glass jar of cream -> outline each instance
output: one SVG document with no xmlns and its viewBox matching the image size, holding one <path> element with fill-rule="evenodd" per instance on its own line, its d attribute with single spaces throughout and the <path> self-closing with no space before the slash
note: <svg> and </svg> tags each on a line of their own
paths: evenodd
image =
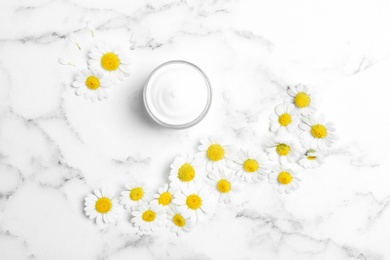
<svg viewBox="0 0 390 260">
<path fill-rule="evenodd" d="M 162 64 L 153 70 L 149 76 L 145 84 L 143 96 L 146 109 L 151 117 L 158 123 L 163 126 L 177 129 L 186 128 L 195 125 L 204 118 L 210 108 L 212 97 L 212 92 L 210 83 L 205 73 L 198 67 L 190 62 L 178 60 L 174 60 Z"/>
</svg>

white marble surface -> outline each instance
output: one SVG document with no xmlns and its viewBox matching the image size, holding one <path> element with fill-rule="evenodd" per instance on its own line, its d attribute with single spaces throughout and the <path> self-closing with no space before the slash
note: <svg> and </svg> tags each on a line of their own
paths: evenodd
<svg viewBox="0 0 390 260">
<path fill-rule="evenodd" d="M 308 1 L 185 0 L 181 1 L 82 1 L 66 0 L 4 1 L 0 1 L 0 259 L 285 259 L 390 259 L 390 181 L 389 144 L 390 120 L 387 94 L 390 82 L 390 3 L 384 0 Z M 83 214 L 83 198 L 94 189 L 106 186 L 119 192 L 127 181 L 145 182 L 154 190 L 166 182 L 171 161 L 180 153 L 195 151 L 200 137 L 223 133 L 239 147 L 260 147 L 269 139 L 268 116 L 284 96 L 286 87 L 297 83 L 312 85 L 320 101 L 320 109 L 330 121 L 335 122 L 340 139 L 321 168 L 302 172 L 302 188 L 290 195 L 281 195 L 266 182 L 247 186 L 236 205 L 218 207 L 215 215 L 179 238 L 165 228 L 152 235 L 143 235 L 130 224 L 128 212 L 124 212 L 116 224 L 98 227 Z M 141 96 L 144 81 L 151 70 L 162 62 L 173 59 L 184 59 L 199 65 L 209 76 L 214 89 L 214 102 L 208 116 L 198 125 L 186 130 L 168 130 L 155 125 L 144 112 Z M 75 75 L 75 67 L 58 65 L 58 57 L 68 58 L 80 68 L 85 67 L 87 50 L 100 40 L 129 50 L 132 61 L 131 77 L 112 91 L 108 100 L 94 104 L 75 95 L 70 85 Z M 76 33 L 82 48 L 80 52 L 69 40 L 69 33 Z M 91 20 L 96 29 L 94 39 L 85 27 L 85 20 Z"/>
</svg>

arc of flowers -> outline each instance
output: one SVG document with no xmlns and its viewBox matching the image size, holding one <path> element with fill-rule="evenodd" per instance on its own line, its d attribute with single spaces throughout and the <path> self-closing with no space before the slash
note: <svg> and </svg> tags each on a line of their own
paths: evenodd
<svg viewBox="0 0 390 260">
<path fill-rule="evenodd" d="M 121 192 L 120 204 L 125 208 L 131 211 L 131 221 L 141 232 L 151 233 L 164 226 L 179 236 L 185 232 L 191 231 L 198 222 L 208 219 L 215 210 L 217 203 L 228 204 L 235 200 L 235 194 L 241 190 L 243 186 L 267 180 L 280 193 L 291 193 L 299 188 L 303 179 L 300 172 L 304 169 L 318 167 L 325 162 L 324 151 L 332 146 L 337 140 L 334 125 L 325 121 L 324 115 L 317 115 L 314 99 L 309 87 L 302 85 L 287 88 L 289 98 L 286 102 L 276 106 L 273 114 L 269 116 L 270 124 L 269 129 L 273 134 L 273 138 L 265 148 L 256 150 L 234 149 L 230 144 L 220 137 L 212 137 L 201 139 L 197 154 L 183 154 L 174 159 L 170 167 L 169 183 L 163 185 L 155 194 L 151 194 L 146 186 L 133 183 L 126 184 L 126 190 Z M 95 197 L 88 196 L 85 201 L 85 209 L 86 215 L 100 223 L 104 222 L 109 223 L 119 214 L 112 214 L 114 207 L 103 210 L 95 191 Z"/>
</svg>

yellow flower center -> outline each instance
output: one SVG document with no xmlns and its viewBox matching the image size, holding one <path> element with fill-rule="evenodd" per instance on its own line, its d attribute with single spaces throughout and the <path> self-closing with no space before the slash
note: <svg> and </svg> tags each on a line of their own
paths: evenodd
<svg viewBox="0 0 390 260">
<path fill-rule="evenodd" d="M 229 181 L 225 179 L 221 179 L 218 183 L 217 186 L 218 190 L 222 193 L 228 193 L 231 189 L 231 183 Z"/>
<path fill-rule="evenodd" d="M 311 102 L 311 99 L 309 95 L 304 92 L 299 92 L 295 97 L 295 103 L 297 107 L 302 108 L 309 106 Z"/>
<path fill-rule="evenodd" d="M 218 161 L 224 158 L 225 152 L 224 148 L 221 145 L 217 144 L 214 144 L 210 145 L 207 151 L 207 155 L 210 160 L 214 161 Z"/>
<path fill-rule="evenodd" d="M 307 159 L 310 160 L 315 160 L 316 158 L 316 156 L 307 156 Z"/>
<path fill-rule="evenodd" d="M 176 214 L 173 218 L 173 220 L 174 224 L 180 227 L 184 227 L 186 224 L 186 222 L 184 218 L 181 214 Z"/>
<path fill-rule="evenodd" d="M 193 180 L 196 174 L 194 167 L 190 164 L 189 163 L 185 163 L 179 168 L 178 173 L 178 177 L 181 181 L 185 182 L 189 182 L 189 181 Z"/>
<path fill-rule="evenodd" d="M 244 163 L 243 167 L 246 172 L 253 172 L 257 171 L 260 167 L 257 161 L 253 159 L 247 159 Z"/>
<path fill-rule="evenodd" d="M 156 213 L 154 211 L 150 210 L 147 210 L 143 213 L 142 218 L 143 220 L 147 222 L 151 222 L 155 220 L 156 216 Z"/>
<path fill-rule="evenodd" d="M 289 148 L 291 147 L 285 144 L 278 144 L 276 147 L 276 149 L 277 153 L 281 156 L 287 156 L 289 153 L 291 148 Z"/>
<path fill-rule="evenodd" d="M 96 211 L 102 214 L 108 213 L 111 210 L 112 206 L 112 202 L 109 198 L 103 197 L 98 199 L 95 205 Z"/>
<path fill-rule="evenodd" d="M 100 86 L 100 81 L 97 77 L 93 76 L 89 76 L 86 80 L 86 85 L 89 89 L 94 90 L 98 89 Z"/>
<path fill-rule="evenodd" d="M 163 192 L 165 193 L 162 193 L 158 199 L 158 203 L 164 206 L 166 206 L 170 204 L 172 200 L 172 194 L 168 192 Z"/>
<path fill-rule="evenodd" d="M 139 187 L 135 187 L 137 188 L 133 188 L 130 192 L 130 196 L 129 194 L 131 200 L 136 201 L 137 201 L 143 198 L 144 194 L 144 192 L 143 188 Z"/>
<path fill-rule="evenodd" d="M 290 114 L 286 113 L 282 114 L 279 118 L 279 122 L 282 126 L 286 126 L 290 124 L 292 122 L 292 118 Z"/>
<path fill-rule="evenodd" d="M 278 177 L 279 184 L 280 183 L 286 185 L 292 182 L 293 178 L 293 177 L 289 172 L 283 171 L 282 173 L 281 171 Z"/>
<path fill-rule="evenodd" d="M 109 71 L 113 71 L 117 69 L 120 65 L 120 60 L 118 56 L 115 53 L 109 52 L 105 54 L 104 54 L 101 59 L 101 64 L 103 68 Z"/>
<path fill-rule="evenodd" d="M 324 125 L 318 124 L 317 125 L 313 125 L 311 129 L 311 132 L 314 137 L 319 138 L 324 138 L 326 137 L 328 133 L 326 127 Z"/>
<path fill-rule="evenodd" d="M 190 209 L 195 210 L 199 209 L 202 205 L 202 201 L 201 197 L 196 194 L 192 194 L 187 197 L 186 202 L 187 205 Z"/>
</svg>

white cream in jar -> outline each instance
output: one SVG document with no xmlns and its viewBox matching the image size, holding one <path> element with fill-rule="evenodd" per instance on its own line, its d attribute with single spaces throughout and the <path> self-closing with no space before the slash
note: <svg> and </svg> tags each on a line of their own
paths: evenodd
<svg viewBox="0 0 390 260">
<path fill-rule="evenodd" d="M 147 111 L 154 120 L 161 125 L 173 128 L 184 128 L 189 127 L 199 122 L 207 113 L 211 103 L 211 87 L 208 78 L 202 70 L 193 64 L 185 61 L 170 61 L 158 66 L 150 75 L 146 83 L 144 90 L 144 101 Z"/>
</svg>

